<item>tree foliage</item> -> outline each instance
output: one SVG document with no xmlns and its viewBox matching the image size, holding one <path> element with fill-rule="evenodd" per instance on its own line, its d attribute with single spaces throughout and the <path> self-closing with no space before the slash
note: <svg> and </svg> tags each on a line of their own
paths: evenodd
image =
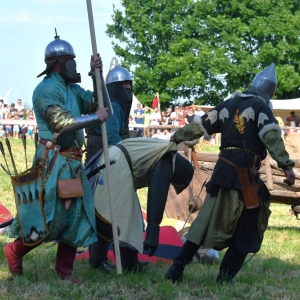
<svg viewBox="0 0 300 300">
<path fill-rule="evenodd" d="M 244 89 L 249 85 L 257 73 L 274 61 L 276 65 L 279 87 L 275 96 L 279 99 L 286 99 L 300 97 L 300 77 L 299 72 L 300 50 L 300 1 L 294 0 L 162 0 L 123 0 L 121 10 L 114 7 L 113 24 L 107 26 L 107 34 L 116 40 L 113 45 L 116 54 L 122 58 L 122 65 L 130 69 L 134 76 L 134 92 L 142 103 L 149 103 L 152 99 L 155 92 L 159 92 L 161 101 L 166 103 L 178 98 L 182 98 L 199 103 L 215 105 L 237 89 Z"/>
</svg>

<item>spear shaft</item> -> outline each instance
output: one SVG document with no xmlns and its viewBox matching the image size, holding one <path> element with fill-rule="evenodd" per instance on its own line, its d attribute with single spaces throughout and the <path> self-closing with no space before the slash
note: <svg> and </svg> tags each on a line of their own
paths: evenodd
<svg viewBox="0 0 300 300">
<path fill-rule="evenodd" d="M 109 198 L 110 204 L 110 209 L 112 222 L 113 236 L 114 245 L 116 260 L 117 274 L 122 274 L 121 260 L 120 256 L 120 252 L 117 227 L 115 213 L 114 195 L 113 194 L 112 184 L 109 159 L 108 146 L 106 123 L 102 121 L 101 126 L 102 137 L 104 156 L 105 160 L 107 181 Z M 89 21 L 90 32 L 94 59 L 98 58 L 97 57 L 97 49 L 95 31 L 94 24 L 92 7 L 91 0 L 86 0 L 87 4 L 87 8 Z M 101 85 L 101 79 L 100 70 L 96 67 L 95 72 L 97 90 L 98 102 L 99 108 L 104 108 L 103 97 Z"/>
</svg>

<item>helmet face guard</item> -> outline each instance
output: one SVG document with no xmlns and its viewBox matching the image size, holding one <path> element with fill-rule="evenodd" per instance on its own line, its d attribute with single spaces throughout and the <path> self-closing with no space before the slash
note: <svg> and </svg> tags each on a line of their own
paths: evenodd
<svg viewBox="0 0 300 300">
<path fill-rule="evenodd" d="M 76 66 L 76 62 L 73 57 L 67 56 L 62 57 L 58 58 L 58 62 L 60 67 L 60 73 L 63 78 L 68 82 L 72 83 L 76 83 L 81 82 L 79 73 L 77 73 Z"/>
</svg>

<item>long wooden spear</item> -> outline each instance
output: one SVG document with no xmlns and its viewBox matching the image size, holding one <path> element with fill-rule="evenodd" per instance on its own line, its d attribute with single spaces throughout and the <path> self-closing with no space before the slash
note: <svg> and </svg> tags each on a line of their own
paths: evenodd
<svg viewBox="0 0 300 300">
<path fill-rule="evenodd" d="M 111 183 L 110 163 L 108 149 L 108 144 L 106 127 L 106 123 L 102 121 L 101 126 L 102 138 L 104 154 L 107 179 L 108 190 L 110 203 L 110 209 L 112 221 L 113 235 L 114 247 L 116 259 L 117 274 L 122 274 L 122 269 L 121 264 L 119 243 L 118 239 L 118 235 L 117 226 L 115 218 L 115 207 L 113 193 Z M 89 21 L 90 32 L 94 59 L 98 58 L 97 57 L 97 48 L 96 41 L 94 24 L 92 7 L 91 0 L 86 0 L 87 4 L 87 8 Z M 100 72 L 99 68 L 96 68 L 95 71 L 98 101 L 99 109 L 104 107 L 102 90 Z"/>
</svg>

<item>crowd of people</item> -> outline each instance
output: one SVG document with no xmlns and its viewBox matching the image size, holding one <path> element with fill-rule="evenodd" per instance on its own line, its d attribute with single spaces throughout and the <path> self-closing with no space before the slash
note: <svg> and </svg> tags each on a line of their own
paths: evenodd
<svg viewBox="0 0 300 300">
<path fill-rule="evenodd" d="M 17 104 L 13 103 L 9 104 L 4 104 L 4 100 L 0 99 L 0 137 L 14 138 L 17 139 L 24 135 L 30 138 L 34 138 L 34 134 L 37 133 L 37 129 L 35 117 L 33 109 L 25 110 L 25 108 L 22 104 L 22 100 L 20 99 L 17 100 Z M 25 119 L 27 122 L 22 123 Z M 9 121 L 13 121 L 10 123 Z"/>
<path fill-rule="evenodd" d="M 160 110 L 159 106 L 153 107 L 145 106 L 143 107 L 139 102 L 133 112 L 133 115 L 129 115 L 130 130 L 138 129 L 139 127 L 135 125 L 143 125 L 143 135 L 146 137 L 151 137 L 169 140 L 171 135 L 175 130 L 171 131 L 170 126 L 163 128 L 162 126 L 167 125 L 171 125 L 175 126 L 180 125 L 186 125 L 194 121 L 194 116 L 199 115 L 201 116 L 205 114 L 200 105 L 183 106 L 175 105 L 174 110 L 171 106 L 164 110 Z M 160 125 L 158 129 L 154 127 Z"/>
</svg>

